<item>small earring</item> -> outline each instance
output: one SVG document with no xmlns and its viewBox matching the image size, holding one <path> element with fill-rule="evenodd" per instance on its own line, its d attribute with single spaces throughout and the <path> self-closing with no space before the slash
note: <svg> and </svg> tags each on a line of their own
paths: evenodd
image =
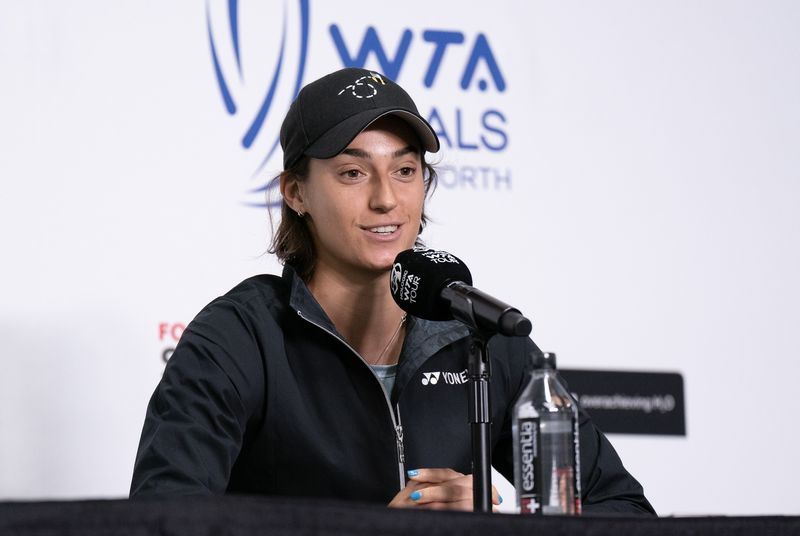
<svg viewBox="0 0 800 536">
<path fill-rule="evenodd" d="M 297 212 L 297 216 L 302 219 L 305 215 L 305 211 L 304 213 L 302 210 L 298 210 Z"/>
</svg>

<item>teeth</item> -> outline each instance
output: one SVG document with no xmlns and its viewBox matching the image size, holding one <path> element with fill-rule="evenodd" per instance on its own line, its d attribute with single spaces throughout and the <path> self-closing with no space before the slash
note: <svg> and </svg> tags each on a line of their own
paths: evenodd
<svg viewBox="0 0 800 536">
<path fill-rule="evenodd" d="M 385 234 L 389 234 L 394 232 L 399 227 L 396 225 L 387 225 L 389 226 L 385 226 L 370 228 L 369 230 L 374 233 Z"/>
</svg>

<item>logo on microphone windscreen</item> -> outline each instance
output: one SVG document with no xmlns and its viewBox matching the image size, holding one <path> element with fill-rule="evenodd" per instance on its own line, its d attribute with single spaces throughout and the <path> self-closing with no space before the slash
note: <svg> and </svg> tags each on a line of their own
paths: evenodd
<svg viewBox="0 0 800 536">
<path fill-rule="evenodd" d="M 393 294 L 397 295 L 400 287 L 402 272 L 402 265 L 399 263 L 394 263 L 392 268 L 390 277 L 391 291 Z"/>
<path fill-rule="evenodd" d="M 460 260 L 448 252 L 439 250 L 430 249 L 425 247 L 418 246 L 413 248 L 414 252 L 419 254 L 426 259 L 436 264 L 445 263 L 461 264 Z"/>
<path fill-rule="evenodd" d="M 417 295 L 421 278 L 417 275 L 411 273 L 407 270 L 403 269 L 401 263 L 394 263 L 391 273 L 391 292 L 397 301 L 407 304 L 413 304 L 417 302 Z"/>
</svg>

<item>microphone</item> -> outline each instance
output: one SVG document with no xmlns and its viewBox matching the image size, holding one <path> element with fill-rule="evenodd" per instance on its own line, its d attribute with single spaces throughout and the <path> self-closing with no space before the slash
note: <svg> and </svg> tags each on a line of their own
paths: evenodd
<svg viewBox="0 0 800 536">
<path fill-rule="evenodd" d="M 509 336 L 527 336 L 531 331 L 531 322 L 515 308 L 471 286 L 472 280 L 470 271 L 462 261 L 450 253 L 417 246 L 398 254 L 392 267 L 390 278 L 391 293 L 396 303 L 406 312 L 424 319 L 438 321 L 457 319 L 471 327 L 490 333 L 498 333 Z"/>
</svg>

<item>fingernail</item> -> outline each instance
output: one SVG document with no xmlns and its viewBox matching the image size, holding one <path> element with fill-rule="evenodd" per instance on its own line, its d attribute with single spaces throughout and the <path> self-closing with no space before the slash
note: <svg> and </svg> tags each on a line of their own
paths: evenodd
<svg viewBox="0 0 800 536">
<path fill-rule="evenodd" d="M 503 503 L 503 499 L 501 495 L 498 494 L 499 500 L 499 504 L 502 504 Z"/>
<path fill-rule="evenodd" d="M 409 496 L 412 501 L 416 501 L 420 499 L 422 495 L 423 494 L 419 491 L 414 491 L 414 492 L 409 495 L 411 496 Z"/>
<path fill-rule="evenodd" d="M 418 470 L 414 469 L 406 471 L 409 478 L 416 476 L 418 476 L 419 472 Z"/>
</svg>

